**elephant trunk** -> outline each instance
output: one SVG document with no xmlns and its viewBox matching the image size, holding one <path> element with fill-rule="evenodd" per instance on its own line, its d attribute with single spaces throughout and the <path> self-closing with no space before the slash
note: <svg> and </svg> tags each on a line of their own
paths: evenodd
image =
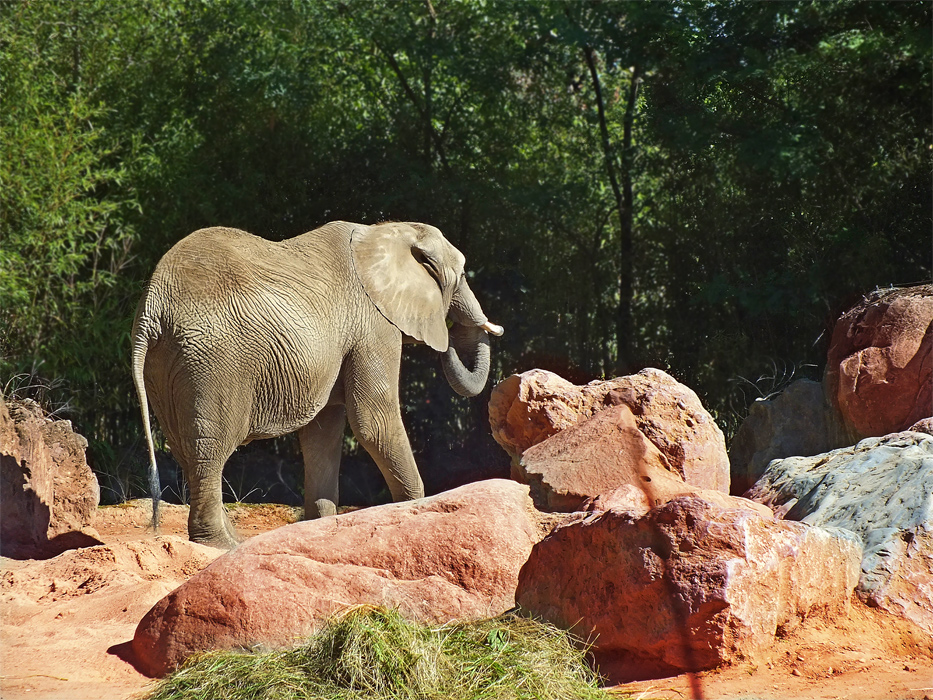
<svg viewBox="0 0 933 700">
<path fill-rule="evenodd" d="M 449 348 L 442 356 L 442 366 L 448 382 L 455 392 L 466 397 L 476 396 L 482 391 L 487 381 L 490 365 L 490 342 L 487 332 L 478 326 L 467 326 L 456 324 L 449 331 Z M 462 359 L 467 357 L 467 363 Z"/>
<path fill-rule="evenodd" d="M 453 389 L 462 396 L 471 397 L 480 393 L 486 384 L 490 366 L 490 342 L 488 334 L 501 335 L 503 331 L 501 327 L 489 322 L 464 278 L 453 297 L 449 312 L 449 316 L 453 324 L 449 331 L 449 347 L 442 357 L 442 365 L 446 378 Z"/>
</svg>

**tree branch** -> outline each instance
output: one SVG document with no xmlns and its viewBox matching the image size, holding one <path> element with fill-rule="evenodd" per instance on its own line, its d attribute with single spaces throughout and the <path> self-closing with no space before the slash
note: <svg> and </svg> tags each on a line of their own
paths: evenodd
<svg viewBox="0 0 933 700">
<path fill-rule="evenodd" d="M 421 103 L 406 78 L 394 55 L 383 46 L 375 39 L 373 39 L 374 45 L 386 58 L 391 68 L 398 78 L 406 95 L 417 111 L 421 120 L 425 123 L 425 129 L 434 145 L 444 170 L 449 173 L 451 169 L 444 150 L 443 142 L 434 129 L 429 113 Z"/>
</svg>

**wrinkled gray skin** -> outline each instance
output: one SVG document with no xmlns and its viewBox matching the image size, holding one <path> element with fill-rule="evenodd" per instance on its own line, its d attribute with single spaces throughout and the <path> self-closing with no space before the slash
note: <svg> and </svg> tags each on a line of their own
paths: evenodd
<svg viewBox="0 0 933 700">
<path fill-rule="evenodd" d="M 190 489 L 189 539 L 229 549 L 238 539 L 222 505 L 221 487 L 223 466 L 237 445 L 298 431 L 305 467 L 305 513 L 308 519 L 334 513 L 338 499 L 338 476 L 343 432 L 347 420 L 360 444 L 373 456 L 396 501 L 423 497 L 423 487 L 401 418 L 398 388 L 402 341 L 425 343 L 442 353 L 442 367 L 453 389 L 466 396 L 477 395 L 486 383 L 489 367 L 489 332 L 501 335 L 502 329 L 489 322 L 465 280 L 463 255 L 432 226 L 414 223 L 389 223 L 373 226 L 336 222 L 277 244 L 234 229 L 212 228 L 196 231 L 175 245 L 160 261 L 139 304 L 133 330 L 132 364 L 149 446 L 155 524 L 159 491 L 148 409 L 149 401 Z"/>
</svg>

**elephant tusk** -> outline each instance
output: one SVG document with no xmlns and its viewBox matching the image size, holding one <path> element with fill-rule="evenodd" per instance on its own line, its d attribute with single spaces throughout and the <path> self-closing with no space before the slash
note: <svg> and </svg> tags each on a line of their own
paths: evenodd
<svg viewBox="0 0 933 700">
<path fill-rule="evenodd" d="M 479 326 L 484 330 L 496 336 L 502 336 L 504 332 L 504 327 L 495 324 L 488 321 Z"/>
</svg>

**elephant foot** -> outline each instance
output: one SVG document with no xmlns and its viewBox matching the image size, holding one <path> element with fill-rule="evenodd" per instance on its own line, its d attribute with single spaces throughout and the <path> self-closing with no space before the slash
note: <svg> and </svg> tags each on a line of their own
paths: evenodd
<svg viewBox="0 0 933 700">
<path fill-rule="evenodd" d="M 226 534 L 212 537 L 198 536 L 190 536 L 190 541 L 200 544 L 220 549 L 227 550 L 233 549 L 239 544 L 238 540 Z"/>
<path fill-rule="evenodd" d="M 238 542 L 227 537 L 223 538 L 218 538 L 206 540 L 192 538 L 191 541 L 199 544 L 203 544 L 217 549 L 230 550 L 237 546 Z"/>
<path fill-rule="evenodd" d="M 332 501 L 323 498 L 315 501 L 309 506 L 306 506 L 305 519 L 307 520 L 336 515 L 336 504 Z"/>
</svg>

